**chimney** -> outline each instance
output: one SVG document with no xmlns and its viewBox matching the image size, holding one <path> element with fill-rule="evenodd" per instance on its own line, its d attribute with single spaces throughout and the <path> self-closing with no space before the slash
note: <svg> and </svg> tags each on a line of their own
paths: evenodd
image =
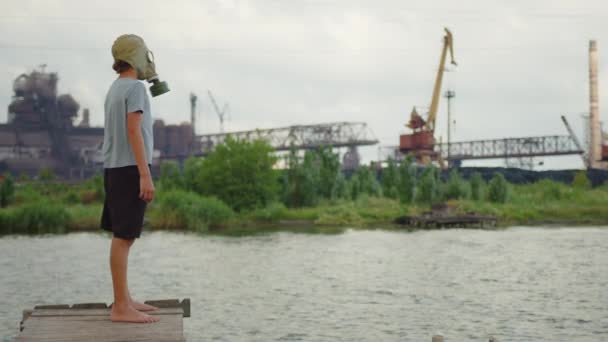
<svg viewBox="0 0 608 342">
<path fill-rule="evenodd" d="M 193 93 L 190 94 L 191 114 L 191 118 L 190 122 L 192 126 L 194 136 L 195 134 L 196 136 L 196 106 L 197 96 Z"/>
<path fill-rule="evenodd" d="M 601 168 L 601 156 L 602 144 L 600 123 L 599 110 L 598 81 L 598 60 L 597 43 L 595 40 L 591 40 L 589 46 L 589 73 L 590 99 L 590 117 L 589 121 L 590 127 L 589 164 L 589 168 Z"/>
<path fill-rule="evenodd" d="M 88 108 L 84 108 L 86 109 L 83 109 L 83 117 L 79 125 L 79 127 L 89 127 L 90 125 L 89 119 L 90 117 L 89 109 Z"/>
</svg>

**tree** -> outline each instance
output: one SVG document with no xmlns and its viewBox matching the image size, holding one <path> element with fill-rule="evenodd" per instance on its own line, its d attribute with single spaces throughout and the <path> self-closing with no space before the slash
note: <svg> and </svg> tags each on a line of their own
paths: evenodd
<svg viewBox="0 0 608 342">
<path fill-rule="evenodd" d="M 340 163 L 338 155 L 339 154 L 333 153 L 331 146 L 321 146 L 315 153 L 318 159 L 319 167 L 319 182 L 318 193 L 323 198 L 332 198 L 332 194 L 334 194 L 338 175 L 340 172 Z"/>
<path fill-rule="evenodd" d="M 319 171 L 314 152 L 309 150 L 305 152 L 303 160 L 299 159 L 296 149 L 292 147 L 287 158 L 287 162 L 288 168 L 283 177 L 283 201 L 287 206 L 292 207 L 310 206 L 316 204 L 318 200 L 319 176 Z"/>
<path fill-rule="evenodd" d="M 199 180 L 197 176 L 202 166 L 204 158 L 194 157 L 190 157 L 184 161 L 183 176 L 183 181 L 185 189 L 190 190 L 201 192 L 204 185 L 199 184 Z"/>
<path fill-rule="evenodd" d="M 382 190 L 381 186 L 376 177 L 375 172 L 368 166 L 359 166 L 355 173 L 357 177 L 359 190 L 358 188 L 358 193 L 364 193 L 373 196 L 382 196 Z"/>
<path fill-rule="evenodd" d="M 468 188 L 467 190 L 468 183 L 463 180 L 458 171 L 458 169 L 454 168 L 450 172 L 446 185 L 445 198 L 448 199 L 455 199 L 466 198 L 468 195 Z"/>
<path fill-rule="evenodd" d="M 350 190 L 348 182 L 342 172 L 339 172 L 337 178 L 336 177 L 336 182 L 333 193 L 332 194 L 332 199 L 340 198 L 345 199 L 350 198 Z"/>
<path fill-rule="evenodd" d="M 399 171 L 397 167 L 396 163 L 393 158 L 389 158 L 387 167 L 382 171 L 382 186 L 383 194 L 387 197 L 395 199 L 399 198 L 399 193 L 398 189 L 400 180 L 399 179 Z"/>
<path fill-rule="evenodd" d="M 360 182 L 359 177 L 357 173 L 356 173 L 352 175 L 347 184 L 348 184 L 348 191 L 352 200 L 356 200 L 359 196 L 361 194 L 360 187 Z"/>
<path fill-rule="evenodd" d="M 431 165 L 426 167 L 422 174 L 419 184 L 419 190 L 421 190 L 417 192 L 417 201 L 422 203 L 429 204 L 435 204 L 439 202 L 441 198 L 441 182 L 439 176 L 439 172 L 437 168 Z"/>
<path fill-rule="evenodd" d="M 181 173 L 179 166 L 176 162 L 172 161 L 166 161 L 161 164 L 160 171 L 160 188 L 164 191 L 175 189 L 184 189 L 184 178 Z"/>
<path fill-rule="evenodd" d="M 495 173 L 488 185 L 488 200 L 495 203 L 505 203 L 507 199 L 508 195 L 508 184 L 506 180 L 503 175 L 504 174 L 499 173 Z"/>
<path fill-rule="evenodd" d="M 483 199 L 483 188 L 485 185 L 485 183 L 480 173 L 479 172 L 475 172 L 472 176 L 470 181 L 471 189 L 471 198 L 475 201 L 479 201 L 479 200 Z"/>
<path fill-rule="evenodd" d="M 273 168 L 277 158 L 273 153 L 273 149 L 266 141 L 256 140 L 252 142 L 244 140 L 237 140 L 228 135 L 223 144 L 216 146 L 215 150 L 206 157 L 196 169 L 196 174 L 194 183 L 196 192 L 206 196 L 216 196 L 237 211 L 262 207 L 275 200 L 278 189 L 278 174 Z"/>
<path fill-rule="evenodd" d="M 399 190 L 398 188 L 399 198 L 401 203 L 411 203 L 414 199 L 416 184 L 416 175 L 415 168 L 413 165 L 413 158 L 411 155 L 407 155 L 405 159 L 402 162 L 399 168 Z"/>
</svg>

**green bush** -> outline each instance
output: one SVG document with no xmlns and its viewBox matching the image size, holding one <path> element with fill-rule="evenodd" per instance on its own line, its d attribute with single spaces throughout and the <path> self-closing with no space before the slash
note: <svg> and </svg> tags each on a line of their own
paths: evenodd
<svg viewBox="0 0 608 342">
<path fill-rule="evenodd" d="M 2 211 L 0 221 L 0 230 L 3 234 L 20 233 L 36 234 L 53 233 L 60 233 L 65 231 L 70 221 L 70 216 L 64 207 L 55 203 L 43 201 L 27 204 L 17 208 Z"/>
<path fill-rule="evenodd" d="M 13 200 L 15 191 L 15 187 L 13 177 L 8 173 L 6 173 L 3 179 L 0 184 L 0 207 L 4 208 L 10 204 Z"/>
<path fill-rule="evenodd" d="M 62 202 L 66 204 L 75 204 L 80 202 L 80 198 L 78 194 L 73 190 L 70 190 L 62 196 Z"/>
<path fill-rule="evenodd" d="M 257 140 L 252 142 L 244 140 L 236 140 L 229 135 L 226 139 L 224 144 L 219 145 L 202 161 L 201 165 L 197 167 L 193 190 L 202 195 L 217 197 L 237 211 L 262 207 L 275 200 L 278 190 L 278 173 L 273 167 L 277 159 L 274 155 L 272 147 L 266 142 L 262 140 Z"/>
<path fill-rule="evenodd" d="M 488 186 L 488 200 L 495 203 L 504 203 L 507 201 L 508 193 L 508 184 L 504 176 L 500 173 L 495 173 Z"/>
<path fill-rule="evenodd" d="M 353 202 L 343 205 L 335 206 L 331 206 L 326 208 L 320 213 L 318 218 L 315 220 L 315 224 L 324 225 L 349 225 L 358 226 L 363 223 L 363 218 L 358 214 Z"/>
<path fill-rule="evenodd" d="M 450 199 L 466 199 L 469 193 L 468 184 L 460 175 L 457 169 L 451 169 L 448 180 L 445 186 L 445 199 L 449 200 Z"/>
<path fill-rule="evenodd" d="M 41 168 L 38 174 L 39 180 L 44 181 L 51 181 L 55 180 L 55 175 L 52 169 L 48 168 Z"/>
<path fill-rule="evenodd" d="M 252 212 L 252 217 L 257 220 L 261 221 L 265 221 L 272 222 L 277 221 L 284 217 L 287 211 L 287 209 L 283 203 L 277 202 L 273 202 L 263 208 L 259 209 Z"/>
<path fill-rule="evenodd" d="M 541 196 L 543 201 L 550 201 L 561 200 L 563 197 L 563 193 L 562 189 L 563 185 L 554 181 L 548 179 L 544 179 L 537 182 L 536 187 L 538 189 L 540 189 Z M 529 189 L 530 193 L 534 191 L 533 189 Z"/>
<path fill-rule="evenodd" d="M 224 222 L 233 217 L 233 211 L 225 203 L 218 199 L 213 197 L 203 197 L 196 194 L 196 193 L 179 190 L 171 190 L 160 195 L 158 199 L 158 210 L 154 213 L 153 226 L 158 228 L 177 229 L 182 229 L 198 231 L 206 231 L 210 226 Z"/>
<path fill-rule="evenodd" d="M 581 171 L 576 172 L 572 182 L 572 186 L 577 189 L 584 190 L 592 189 L 591 188 L 591 183 L 587 175 L 586 171 L 581 170 Z"/>
</svg>

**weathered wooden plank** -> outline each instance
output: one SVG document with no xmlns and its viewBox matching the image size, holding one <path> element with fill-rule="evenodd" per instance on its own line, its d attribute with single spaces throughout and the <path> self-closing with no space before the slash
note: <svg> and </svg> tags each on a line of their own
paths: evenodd
<svg viewBox="0 0 608 342">
<path fill-rule="evenodd" d="M 34 310 L 30 316 L 39 317 L 44 316 L 48 317 L 53 316 L 95 316 L 106 317 L 110 315 L 111 309 L 46 309 L 42 310 Z M 183 308 L 160 308 L 157 310 L 146 312 L 152 314 L 174 314 L 183 315 Z"/>
<path fill-rule="evenodd" d="M 153 315 L 161 316 L 159 322 L 149 323 L 138 323 L 112 322 L 109 317 L 111 310 L 105 303 L 82 303 L 71 305 L 39 305 L 33 310 L 24 310 L 21 325 L 21 332 L 16 339 L 17 342 L 74 342 L 78 341 L 121 342 L 131 341 L 140 342 L 156 342 L 160 341 L 175 342 L 185 342 L 183 335 L 183 317 L 190 317 L 190 299 L 180 301 L 176 299 L 168 300 L 145 301 L 160 308 L 146 313 Z"/>
<path fill-rule="evenodd" d="M 107 307 L 106 303 L 77 303 L 79 304 L 74 304 L 69 308 L 72 309 L 102 309 L 107 308 Z"/>
<path fill-rule="evenodd" d="M 55 304 L 53 305 L 37 305 L 33 308 L 36 309 L 69 309 L 70 306 L 67 304 Z"/>
<path fill-rule="evenodd" d="M 183 326 L 181 313 L 162 315 L 160 322 L 150 323 L 135 323 L 111 322 L 108 317 L 98 316 L 32 316 L 24 322 L 24 330 L 18 337 L 16 341 L 21 342 L 80 341 L 102 341 L 107 342 L 130 341 L 185 341 L 183 335 Z"/>
</svg>

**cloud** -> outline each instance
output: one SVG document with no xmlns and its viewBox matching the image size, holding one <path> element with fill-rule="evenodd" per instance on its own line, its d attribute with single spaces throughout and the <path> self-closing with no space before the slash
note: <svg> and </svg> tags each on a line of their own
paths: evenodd
<svg viewBox="0 0 608 342">
<path fill-rule="evenodd" d="M 458 141 L 513 136 L 567 134 L 558 116 L 567 113 L 574 128 L 582 135 L 582 125 L 577 114 L 588 110 L 587 53 L 589 39 L 599 40 L 601 105 L 608 102 L 606 94 L 608 60 L 602 52 L 604 42 L 608 43 L 607 5 L 599 1 L 578 2 L 541 0 L 531 1 L 468 0 L 455 5 L 451 1 L 432 1 L 417 5 L 401 1 L 247 1 L 136 1 L 128 3 L 110 0 L 102 2 L 11 0 L 0 3 L 0 107 L 6 108 L 11 99 L 13 78 L 43 63 L 60 75 L 59 91 L 72 93 L 82 107 L 90 107 L 92 124 L 102 125 L 104 93 L 115 76 L 111 69 L 110 45 L 118 35 L 127 32 L 140 34 L 155 52 L 160 76 L 169 83 L 172 92 L 153 99 L 153 114 L 171 124 L 189 120 L 189 92 L 195 92 L 200 98 L 201 116 L 197 130 L 215 133 L 220 126 L 205 94 L 210 88 L 220 101 L 230 103 L 232 120 L 226 123 L 227 129 L 246 129 L 338 121 L 366 121 L 383 145 L 396 145 L 412 106 L 428 107 L 439 58 L 444 25 L 450 27 L 455 37 L 455 56 L 460 66 L 445 75 L 444 91 L 449 87 L 455 90 L 454 116 L 457 121 L 454 136 Z M 581 167 L 577 158 L 546 159 L 546 167 Z M 446 136 L 446 106 L 443 98 L 439 110 L 437 135 Z M 377 147 L 361 148 L 365 162 L 376 157 Z M 6 119 L 6 111 L 0 111 L 0 122 Z"/>
</svg>

